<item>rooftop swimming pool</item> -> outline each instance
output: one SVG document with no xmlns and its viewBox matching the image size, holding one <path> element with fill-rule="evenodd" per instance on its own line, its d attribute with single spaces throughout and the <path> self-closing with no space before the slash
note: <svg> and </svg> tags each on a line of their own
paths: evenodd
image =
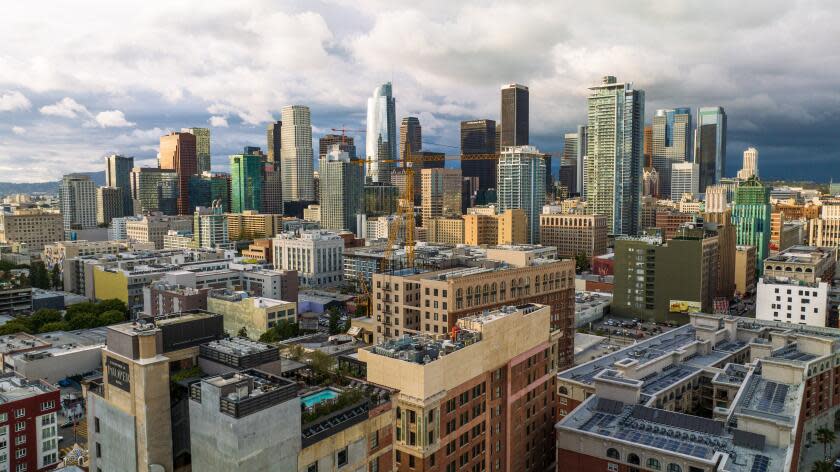
<svg viewBox="0 0 840 472">
<path fill-rule="evenodd" d="M 339 392 L 333 389 L 327 388 L 328 389 L 321 390 L 303 397 L 301 397 L 301 402 L 306 408 L 310 408 L 316 405 L 326 401 L 335 399 L 339 396 Z"/>
</svg>

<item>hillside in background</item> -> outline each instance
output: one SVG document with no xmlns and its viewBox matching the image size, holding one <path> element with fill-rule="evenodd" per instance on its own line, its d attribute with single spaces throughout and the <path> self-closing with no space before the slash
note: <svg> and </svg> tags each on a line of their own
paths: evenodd
<svg viewBox="0 0 840 472">
<path fill-rule="evenodd" d="M 43 193 L 54 194 L 58 192 L 59 185 L 59 181 L 50 181 L 46 182 L 26 183 L 20 183 L 0 182 L 0 196 L 2 196 L 19 193 Z M 91 177 L 96 186 L 103 186 L 105 182 L 105 171 L 98 172 L 80 172 L 79 174 L 87 175 Z"/>
</svg>

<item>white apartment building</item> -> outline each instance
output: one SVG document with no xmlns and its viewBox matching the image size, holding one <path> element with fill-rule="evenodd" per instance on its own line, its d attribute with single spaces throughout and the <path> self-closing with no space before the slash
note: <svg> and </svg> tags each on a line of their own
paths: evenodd
<svg viewBox="0 0 840 472">
<path fill-rule="evenodd" d="M 684 194 L 696 195 L 699 190 L 699 165 L 695 163 L 687 162 L 672 163 L 671 174 L 671 186 L 670 190 L 671 200 L 675 202 L 680 202 Z"/>
<path fill-rule="evenodd" d="M 339 285 L 343 279 L 343 259 L 344 241 L 337 233 L 320 230 L 311 230 L 298 233 L 281 233 L 273 239 L 274 265 L 276 269 L 297 271 L 300 284 L 305 287 L 316 287 L 321 288 Z"/>
<path fill-rule="evenodd" d="M 828 313 L 828 306 L 829 285 L 825 282 L 820 281 L 813 283 L 809 283 L 785 277 L 762 277 L 758 282 L 756 292 L 756 318 L 762 320 L 776 321 L 813 326 L 825 327 Z"/>
</svg>

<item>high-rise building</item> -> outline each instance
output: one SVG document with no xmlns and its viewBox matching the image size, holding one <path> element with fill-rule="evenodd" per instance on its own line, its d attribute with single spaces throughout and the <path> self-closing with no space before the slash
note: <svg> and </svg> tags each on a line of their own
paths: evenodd
<svg viewBox="0 0 840 472">
<path fill-rule="evenodd" d="M 271 162 L 281 162 L 282 144 L 282 121 L 275 121 L 267 126 L 266 135 L 266 140 L 267 159 Z"/>
<path fill-rule="evenodd" d="M 264 161 L 262 156 L 258 154 L 241 154 L 230 156 L 231 182 L 231 209 L 233 213 L 239 213 L 248 210 L 260 211 L 262 200 Z"/>
<path fill-rule="evenodd" d="M 410 145 L 409 150 L 410 148 L 411 153 L 416 153 L 422 150 L 422 129 L 418 118 L 411 116 L 409 117 L 404 117 L 401 122 L 399 144 L 399 153 L 396 158 L 401 160 L 406 154 L 406 147 Z"/>
<path fill-rule="evenodd" d="M 363 166 L 358 162 L 351 159 L 349 153 L 340 149 L 340 145 L 336 144 L 320 159 L 319 172 L 323 187 L 320 200 L 321 228 L 331 230 L 348 230 L 358 234 L 357 221 L 357 215 L 364 213 L 364 173 Z"/>
<path fill-rule="evenodd" d="M 700 166 L 700 180 L 699 191 L 703 194 L 708 186 L 718 184 L 723 177 L 726 170 L 726 150 L 727 116 L 723 108 L 717 107 L 702 107 L 698 109 L 695 135 L 694 162 Z"/>
<path fill-rule="evenodd" d="M 39 209 L 17 209 L 12 213 L 0 212 L 0 243 L 23 243 L 32 252 L 40 252 L 46 244 L 50 244 L 64 239 L 64 233 L 63 218 L 61 214 L 46 211 Z"/>
<path fill-rule="evenodd" d="M 497 153 L 496 146 L 497 137 L 495 120 L 482 120 L 461 121 L 461 155 L 466 156 L 481 154 L 489 155 Z M 496 186 L 497 158 L 480 159 L 464 157 L 461 162 L 462 176 L 467 177 L 478 177 L 478 190 L 483 191 Z"/>
<path fill-rule="evenodd" d="M 193 237 L 196 247 L 203 248 L 214 248 L 227 246 L 229 242 L 228 222 L 226 217 L 220 204 L 217 201 L 212 207 L 197 207 L 194 214 L 193 231 Z"/>
<path fill-rule="evenodd" d="M 189 133 L 173 132 L 160 138 L 159 160 L 161 169 L 175 171 L 178 177 L 178 186 L 177 209 L 179 215 L 188 215 L 192 214 L 189 198 L 189 185 L 190 177 L 197 174 L 196 147 L 196 136 Z"/>
<path fill-rule="evenodd" d="M 529 144 L 529 90 L 527 86 L 516 84 L 510 84 L 501 87 L 501 111 L 500 115 L 501 133 L 499 137 L 501 147 L 518 146 L 524 146 Z"/>
<path fill-rule="evenodd" d="M 177 203 L 179 191 L 178 186 L 178 176 L 175 171 L 156 168 L 135 167 L 131 173 L 131 192 L 134 210 L 134 214 L 157 212 L 161 212 L 167 215 L 177 215 Z"/>
<path fill-rule="evenodd" d="M 573 259 L 581 255 L 585 256 L 587 260 L 591 260 L 593 256 L 599 256 L 607 253 L 607 225 L 605 217 L 601 215 L 569 214 L 553 213 L 544 211 L 540 216 L 541 245 L 557 247 L 558 257 Z"/>
<path fill-rule="evenodd" d="M 399 198 L 399 189 L 394 185 L 385 185 L 378 183 L 371 183 L 364 186 L 364 212 L 368 217 L 387 216 L 397 213 L 397 202 Z"/>
<path fill-rule="evenodd" d="M 131 172 L 134 167 L 134 158 L 122 156 L 114 154 L 106 157 L 105 186 L 118 188 L 121 193 L 123 214 L 115 216 L 129 216 L 134 215 L 131 191 Z"/>
<path fill-rule="evenodd" d="M 752 177 L 758 177 L 758 149 L 751 147 L 743 152 L 743 158 L 742 169 L 738 171 L 737 176 L 739 179 L 746 180 Z"/>
<path fill-rule="evenodd" d="M 736 240 L 738 245 L 749 245 L 755 247 L 756 257 L 756 272 L 759 277 L 762 271 L 762 263 L 767 257 L 769 248 L 772 207 L 769 200 L 770 188 L 766 187 L 755 177 L 750 178 L 736 189 L 732 215 L 732 221 L 736 228 Z"/>
<path fill-rule="evenodd" d="M 613 234 L 637 234 L 640 229 L 640 205 L 642 189 L 643 161 L 644 91 L 633 89 L 631 83 L 618 83 L 614 76 L 606 76 L 600 85 L 591 87 L 592 93 L 588 99 L 588 119 L 586 173 L 586 200 L 591 213 L 607 216 L 609 230 Z"/>
<path fill-rule="evenodd" d="M 645 168 L 652 168 L 653 166 L 652 156 L 653 150 L 653 125 L 645 125 L 643 133 L 643 146 L 644 164 Z"/>
<path fill-rule="evenodd" d="M 350 159 L 355 159 L 357 155 L 353 137 L 342 134 L 327 134 L 320 138 L 319 139 L 319 159 L 326 156 L 334 145 L 338 145 L 340 150 L 348 153 Z"/>
<path fill-rule="evenodd" d="M 655 197 L 659 195 L 659 176 L 655 168 L 651 167 L 646 167 L 643 172 L 643 189 L 642 196 L 651 196 Z"/>
<path fill-rule="evenodd" d="M 579 125 L 577 131 L 576 168 L 577 173 L 576 180 L 577 188 L 576 192 L 583 197 L 586 193 L 585 186 L 587 178 L 585 174 L 586 166 L 586 161 L 588 141 L 588 125 Z"/>
<path fill-rule="evenodd" d="M 344 240 L 337 233 L 319 230 L 312 230 L 295 233 L 280 233 L 273 239 L 272 246 L 274 251 L 273 262 L 276 269 L 297 271 L 301 285 L 310 288 L 322 288 L 339 286 L 343 279 L 343 260 Z"/>
<path fill-rule="evenodd" d="M 279 161 L 268 161 L 264 155 L 262 165 L 262 188 L 260 197 L 261 199 L 260 208 L 263 213 L 283 214 L 284 209 L 282 194 L 281 166 Z"/>
<path fill-rule="evenodd" d="M 478 212 L 469 214 L 463 216 L 464 224 L 464 243 L 471 246 L 492 245 L 519 245 L 527 243 L 527 217 L 523 209 L 511 209 L 496 215 L 494 211 L 487 213 Z"/>
<path fill-rule="evenodd" d="M 545 175 L 546 171 L 544 155 L 532 146 L 517 146 L 515 147 L 503 147 L 498 164 L 498 205 L 500 213 L 510 209 L 520 208 L 524 210 L 528 219 L 528 242 L 536 245 L 539 241 L 539 216 L 546 199 L 545 184 Z"/>
<path fill-rule="evenodd" d="M 431 243 L 442 244 L 455 246 L 464 243 L 464 220 L 460 216 L 456 217 L 435 217 L 423 220 L 424 229 L 426 230 L 426 237 L 425 241 Z"/>
<path fill-rule="evenodd" d="M 551 354 L 558 349 L 558 341 L 551 333 L 550 309 L 547 305 L 527 304 L 515 307 L 505 307 L 460 319 L 450 339 L 407 333 L 405 338 L 358 350 L 358 358 L 367 365 L 367 380 L 397 390 L 392 400 L 398 410 L 395 427 L 396 471 L 446 470 L 443 464 L 450 464 L 447 470 L 467 470 L 546 471 L 554 468 L 554 434 L 557 363 Z"/>
<path fill-rule="evenodd" d="M 97 227 L 96 212 L 96 187 L 89 176 L 81 174 L 70 174 L 64 176 L 59 186 L 59 193 L 61 213 L 63 217 L 65 232 L 72 230 L 93 228 Z"/>
<path fill-rule="evenodd" d="M 693 196 L 697 194 L 699 190 L 699 165 L 691 162 L 683 161 L 678 162 L 674 162 L 671 167 L 671 186 L 670 193 L 672 201 L 679 202 L 684 194 L 689 194 Z"/>
<path fill-rule="evenodd" d="M 457 216 L 461 215 L 461 203 L 462 175 L 460 169 L 436 168 L 438 169 L 422 169 L 421 174 L 422 214 L 424 223 L 431 218 Z"/>
<path fill-rule="evenodd" d="M 97 222 L 100 226 L 109 224 L 113 218 L 123 216 L 123 195 L 122 190 L 116 187 L 105 186 L 96 188 L 96 200 Z"/>
<path fill-rule="evenodd" d="M 736 240 L 736 230 L 732 223 L 731 212 L 727 207 L 720 208 L 714 205 L 710 208 L 707 204 L 706 210 L 702 215 L 705 222 L 716 225 L 715 229 L 718 235 L 719 245 L 719 259 L 718 266 L 719 270 L 716 282 L 717 287 L 716 292 L 716 297 L 731 299 L 735 292 Z M 715 185 L 707 189 L 720 188 Z"/>
<path fill-rule="evenodd" d="M 283 202 L 314 201 L 312 132 L 310 112 L 309 107 L 298 105 L 293 105 L 282 108 L 282 147 L 281 158 L 282 192 Z"/>
<path fill-rule="evenodd" d="M 372 96 L 368 98 L 367 110 L 366 157 L 369 161 L 365 177 L 374 182 L 390 183 L 391 171 L 395 166 L 393 162 L 382 162 L 398 158 L 397 132 L 396 123 L 395 100 L 392 94 L 392 84 L 388 82 L 377 87 L 373 92 Z"/>
<path fill-rule="evenodd" d="M 701 228 L 684 228 L 680 229 L 674 239 L 664 240 L 659 236 L 620 237 L 615 240 L 614 274 L 615 287 L 611 312 L 617 316 L 634 317 L 660 321 L 684 319 L 686 312 L 709 312 L 712 308 L 717 286 L 719 241 L 717 234 Z"/>
<path fill-rule="evenodd" d="M 192 134 L 196 137 L 196 151 L 197 173 L 210 172 L 212 164 L 211 159 L 210 128 L 184 128 L 180 131 Z"/>
<path fill-rule="evenodd" d="M 690 160 L 692 130 L 690 109 L 685 107 L 673 109 L 658 109 L 653 119 L 651 142 L 651 155 L 652 165 L 658 172 L 661 185 L 660 189 L 664 197 L 671 196 L 671 177 L 672 165 Z"/>
<path fill-rule="evenodd" d="M 711 213 L 720 213 L 724 211 L 728 208 L 727 193 L 727 189 L 721 185 L 715 185 L 706 188 L 705 195 L 705 211 Z"/>
</svg>

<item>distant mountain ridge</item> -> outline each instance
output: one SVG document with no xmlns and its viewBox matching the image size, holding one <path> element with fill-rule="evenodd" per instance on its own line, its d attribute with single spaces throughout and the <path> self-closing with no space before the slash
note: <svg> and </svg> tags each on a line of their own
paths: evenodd
<svg viewBox="0 0 840 472">
<path fill-rule="evenodd" d="M 46 193 L 50 194 L 58 192 L 59 184 L 60 181 L 56 181 L 24 183 L 0 182 L 0 196 L 4 196 L 19 193 Z M 78 174 L 87 175 L 92 179 L 96 186 L 103 186 L 105 183 L 105 171 L 98 172 L 78 172 Z"/>
</svg>

